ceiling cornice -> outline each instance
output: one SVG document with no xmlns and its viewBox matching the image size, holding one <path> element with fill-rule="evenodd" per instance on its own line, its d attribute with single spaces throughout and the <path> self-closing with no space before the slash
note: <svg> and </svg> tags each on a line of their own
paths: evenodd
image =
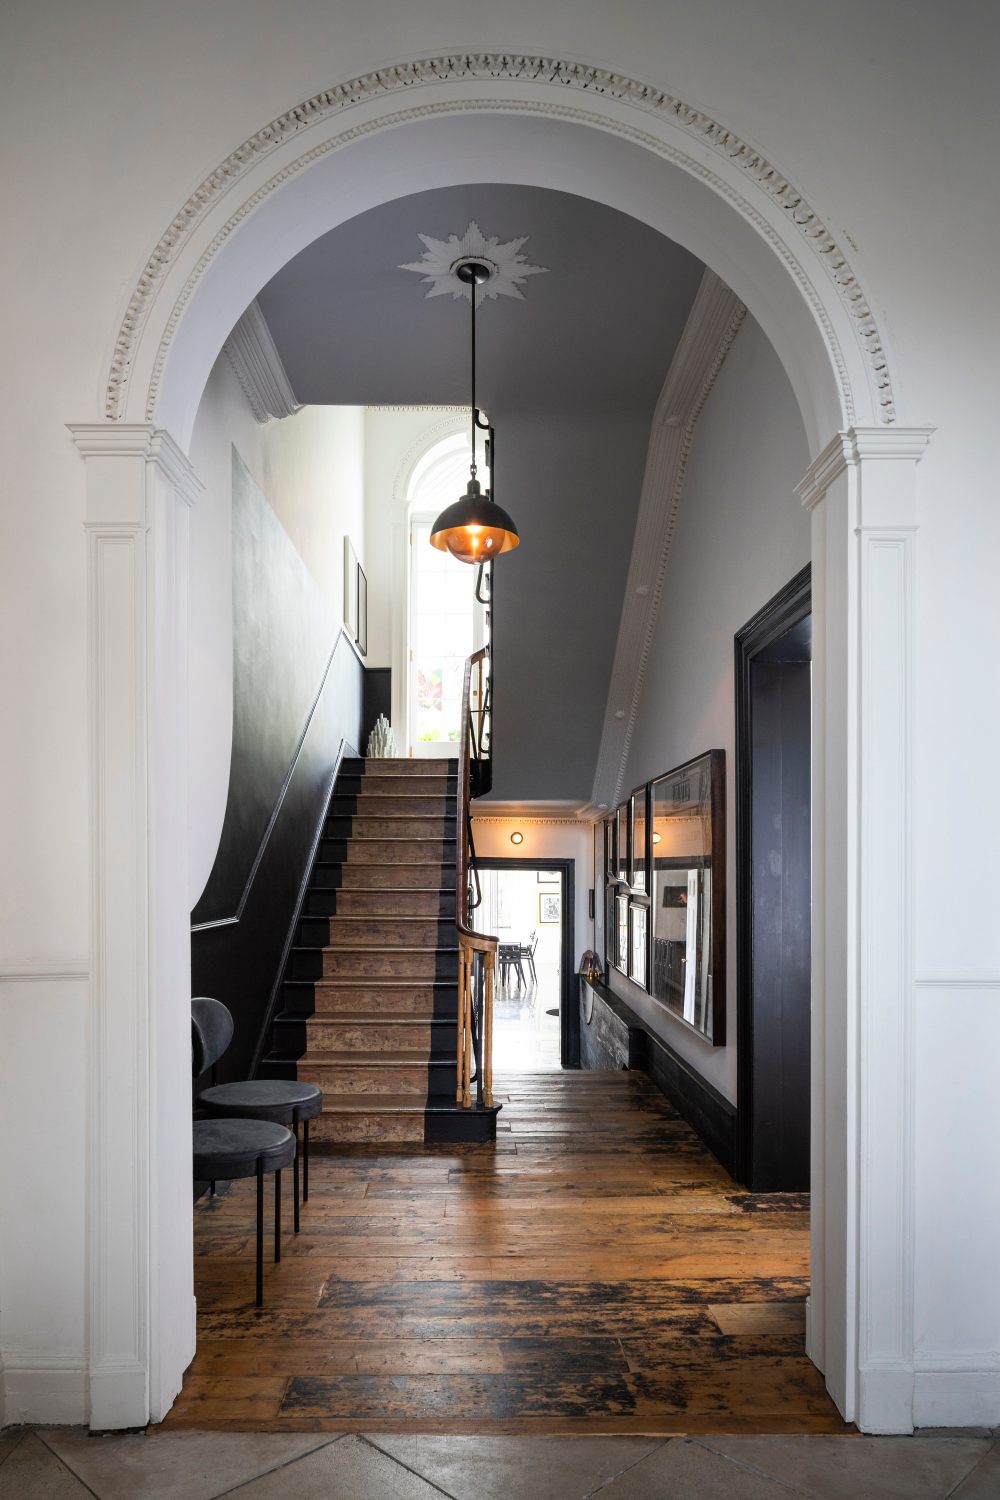
<svg viewBox="0 0 1000 1500">
<path fill-rule="evenodd" d="M 634 726 L 636 722 L 695 426 L 746 314 L 746 307 L 714 273 L 706 269 L 672 361 L 653 416 L 640 501 L 596 768 L 591 802 L 599 811 L 615 805 L 621 793 Z"/>
<path fill-rule="evenodd" d="M 253 300 L 233 329 L 224 346 L 224 351 L 246 397 L 256 422 L 263 424 L 270 418 L 282 418 L 295 414 L 300 408 L 266 320 L 258 302 Z"/>
<path fill-rule="evenodd" d="M 495 801 L 491 799 L 473 805 L 472 814 L 474 822 L 508 822 L 514 819 L 525 822 L 552 822 L 569 823 L 579 827 L 582 814 L 587 805 L 575 800 Z"/>
</svg>

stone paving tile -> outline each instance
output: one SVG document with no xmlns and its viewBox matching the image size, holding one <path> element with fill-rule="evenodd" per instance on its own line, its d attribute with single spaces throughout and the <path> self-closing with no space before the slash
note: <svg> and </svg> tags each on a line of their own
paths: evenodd
<svg viewBox="0 0 1000 1500">
<path fill-rule="evenodd" d="M 26 1434 L 24 1430 L 18 1429 L 11 1429 L 6 1432 L 0 1433 L 0 1463 L 1 1465 Z"/>
<path fill-rule="evenodd" d="M 368 1440 L 459 1500 L 576 1500 L 595 1491 L 664 1444 L 662 1438 L 526 1436 L 492 1437 L 371 1434 Z"/>
<path fill-rule="evenodd" d="M 710 1451 L 691 1439 L 677 1438 L 669 1442 L 598 1491 L 593 1500 L 791 1500 L 804 1492 L 779 1481 L 751 1472 Z"/>
<path fill-rule="evenodd" d="M 989 1452 L 963 1482 L 948 1500 L 996 1500 L 1000 1495 L 1000 1444 L 995 1443 Z"/>
<path fill-rule="evenodd" d="M 359 1437 L 346 1436 L 305 1457 L 233 1491 L 233 1500 L 441 1500 L 441 1492 Z"/>
<path fill-rule="evenodd" d="M 965 1438 L 774 1436 L 768 1437 L 700 1438 L 706 1448 L 825 1500 L 864 1496 L 864 1500 L 944 1500 L 990 1449 L 990 1440 Z"/>
<path fill-rule="evenodd" d="M 22 1439 L 0 1466 L 0 1500 L 93 1500 L 92 1494 L 41 1441 L 33 1432 Z"/>
<path fill-rule="evenodd" d="M 159 1432 L 143 1435 L 93 1437 L 81 1429 L 50 1429 L 39 1432 L 44 1442 L 102 1500 L 211 1500 L 241 1484 L 300 1457 L 331 1441 L 331 1435 L 209 1432 Z"/>
</svg>

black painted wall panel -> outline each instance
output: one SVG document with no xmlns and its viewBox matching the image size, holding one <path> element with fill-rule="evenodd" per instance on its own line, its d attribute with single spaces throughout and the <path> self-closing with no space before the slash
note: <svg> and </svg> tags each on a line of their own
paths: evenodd
<svg viewBox="0 0 1000 1500">
<path fill-rule="evenodd" d="M 364 667 L 274 513 L 234 450 L 233 469 L 234 732 L 229 793 L 218 854 L 205 891 L 192 916 L 192 993 L 212 995 L 230 1006 L 235 1022 L 234 1041 L 216 1069 L 219 1082 L 249 1076 L 260 1050 L 279 978 L 279 967 L 326 808 L 339 755 L 356 751 L 362 730 Z"/>
</svg>

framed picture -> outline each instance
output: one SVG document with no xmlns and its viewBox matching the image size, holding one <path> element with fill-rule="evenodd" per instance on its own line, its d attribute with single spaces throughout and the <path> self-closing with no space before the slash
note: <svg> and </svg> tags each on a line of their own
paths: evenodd
<svg viewBox="0 0 1000 1500">
<path fill-rule="evenodd" d="M 537 876 L 537 883 L 540 885 L 550 885 L 559 883 L 560 876 L 558 872 L 540 870 L 536 872 Z"/>
<path fill-rule="evenodd" d="M 548 925 L 560 923 L 561 918 L 561 891 L 545 891 L 538 894 L 538 919 L 539 925 Z"/>
<path fill-rule="evenodd" d="M 359 565 L 353 545 L 349 537 L 344 535 L 344 581 L 343 604 L 343 623 L 352 640 L 357 640 L 358 597 L 358 581 Z"/>
<path fill-rule="evenodd" d="M 361 656 L 367 656 L 367 578 L 359 563 L 357 569 L 357 601 L 356 624 L 356 640 Z"/>
<path fill-rule="evenodd" d="M 344 540 L 344 598 L 343 625 L 363 657 L 367 654 L 367 579 L 359 563 L 351 539 L 345 535 Z"/>
</svg>

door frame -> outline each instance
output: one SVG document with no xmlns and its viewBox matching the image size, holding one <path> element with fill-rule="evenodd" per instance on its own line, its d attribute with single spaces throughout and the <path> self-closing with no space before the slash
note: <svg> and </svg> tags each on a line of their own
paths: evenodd
<svg viewBox="0 0 1000 1500">
<path fill-rule="evenodd" d="M 560 1009 L 560 1061 L 563 1068 L 580 1068 L 580 1052 L 579 1008 L 576 999 L 574 958 L 575 950 L 575 859 L 528 857 L 523 858 L 483 857 L 475 860 L 479 871 L 497 871 L 514 870 L 533 871 L 550 870 L 559 872 L 562 906 Z"/>
<path fill-rule="evenodd" d="M 737 632 L 734 639 L 735 662 L 736 920 L 737 1070 L 737 1100 L 735 1174 L 739 1182 L 748 1185 L 753 1158 L 754 1038 L 752 814 L 752 703 L 751 670 L 753 661 L 760 652 L 812 612 L 812 568 L 808 563 Z"/>
</svg>

